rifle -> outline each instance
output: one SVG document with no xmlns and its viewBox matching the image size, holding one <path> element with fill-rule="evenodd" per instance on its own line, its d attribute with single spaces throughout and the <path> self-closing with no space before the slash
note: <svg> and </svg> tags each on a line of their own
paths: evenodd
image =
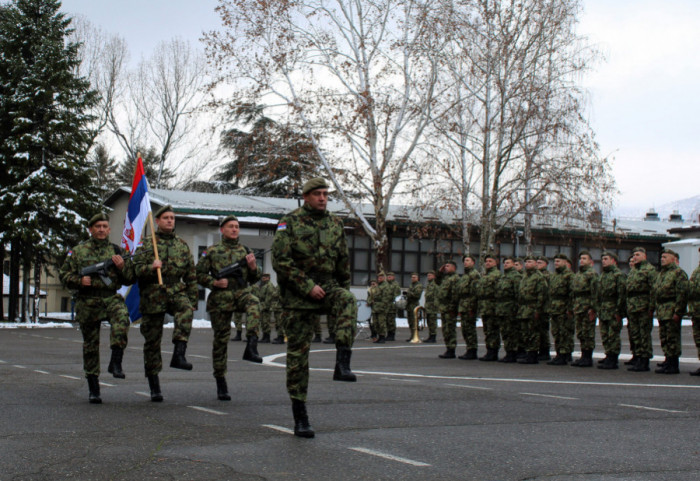
<svg viewBox="0 0 700 481">
<path fill-rule="evenodd" d="M 235 278 L 240 288 L 241 287 L 245 287 L 246 283 L 243 278 L 242 271 L 242 267 L 248 263 L 244 257 L 238 261 L 230 265 L 224 267 L 212 275 L 217 280 L 219 279 L 231 277 Z M 255 255 L 256 258 L 263 256 L 267 253 L 273 249 L 269 249 L 261 253 Z"/>
<path fill-rule="evenodd" d="M 80 276 L 91 276 L 97 274 L 106 286 L 110 286 L 112 282 L 108 275 L 108 270 L 115 264 L 110 257 L 109 259 L 100 262 L 89 266 L 84 267 L 80 272 Z M 135 253 L 127 256 L 122 256 L 125 261 L 134 257 L 139 254 Z M 116 253 L 115 253 L 115 255 L 121 255 Z"/>
</svg>

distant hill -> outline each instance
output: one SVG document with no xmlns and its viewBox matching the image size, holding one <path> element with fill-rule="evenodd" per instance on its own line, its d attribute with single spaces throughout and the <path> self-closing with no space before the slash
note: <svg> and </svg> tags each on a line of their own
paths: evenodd
<svg viewBox="0 0 700 481">
<path fill-rule="evenodd" d="M 644 218 L 649 209 L 653 207 L 661 219 L 667 219 L 673 213 L 677 211 L 682 215 L 684 221 L 689 222 L 699 222 L 700 214 L 700 195 L 688 198 L 670 202 L 656 206 L 650 206 L 638 208 L 615 208 L 612 214 L 613 217 L 638 218 Z"/>
</svg>

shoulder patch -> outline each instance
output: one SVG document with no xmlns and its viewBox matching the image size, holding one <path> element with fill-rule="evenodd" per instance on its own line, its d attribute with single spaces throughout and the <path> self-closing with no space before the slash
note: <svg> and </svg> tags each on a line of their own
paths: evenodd
<svg viewBox="0 0 700 481">
<path fill-rule="evenodd" d="M 206 249 L 205 251 L 202 252 L 201 257 L 206 257 L 207 253 Z"/>
<path fill-rule="evenodd" d="M 71 251 L 70 249 L 67 254 L 68 257 L 71 257 L 73 253 L 72 249 Z"/>
<path fill-rule="evenodd" d="M 280 222 L 282 223 L 278 224 L 277 228 L 278 232 L 280 230 L 286 230 L 287 226 L 286 222 Z"/>
</svg>

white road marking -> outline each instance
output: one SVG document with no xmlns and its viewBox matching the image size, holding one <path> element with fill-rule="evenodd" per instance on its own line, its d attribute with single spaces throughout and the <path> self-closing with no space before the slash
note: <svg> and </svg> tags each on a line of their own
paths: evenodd
<svg viewBox="0 0 700 481">
<path fill-rule="evenodd" d="M 280 426 L 268 424 L 264 424 L 261 426 L 271 429 L 289 434 L 294 434 L 294 430 Z"/>
<path fill-rule="evenodd" d="M 485 390 L 492 390 L 492 388 L 482 387 L 478 386 L 474 386 L 459 384 L 449 384 L 448 382 L 447 386 L 457 387 L 470 389 Z"/>
<path fill-rule="evenodd" d="M 684 413 L 684 411 L 673 410 L 658 408 L 643 406 L 637 405 L 621 404 L 617 404 L 620 406 L 624 407 L 628 407 L 638 409 L 666 412 L 673 413 Z"/>
<path fill-rule="evenodd" d="M 209 357 L 201 355 L 190 354 L 189 357 L 205 359 L 209 359 Z"/>
<path fill-rule="evenodd" d="M 76 380 L 80 380 L 81 378 L 69 375 L 60 375 L 60 377 L 63 377 L 69 379 Z"/>
<path fill-rule="evenodd" d="M 557 399 L 570 400 L 578 400 L 578 398 L 564 396 L 550 395 L 534 393 L 529 393 L 523 392 L 518 394 L 524 395 L 542 397 L 553 398 Z"/>
<path fill-rule="evenodd" d="M 7 362 L 3 360 L 0 360 L 0 364 L 6 364 Z"/>
<path fill-rule="evenodd" d="M 101 381 L 99 383 L 100 385 L 109 387 L 113 387 L 116 385 L 108 383 Z"/>
<path fill-rule="evenodd" d="M 360 447 L 349 447 L 349 449 L 366 454 L 379 457 L 386 459 L 403 463 L 419 467 L 427 467 L 432 465 L 422 462 L 413 460 L 374 450 Z"/>
<path fill-rule="evenodd" d="M 399 379 L 387 377 L 382 377 L 381 379 L 394 381 L 407 382 L 414 383 L 418 383 L 421 382 L 417 380 L 405 379 Z"/>
<path fill-rule="evenodd" d="M 26 366 L 20 365 L 15 364 L 14 366 L 13 364 L 13 367 L 21 369 L 26 369 Z"/>
<path fill-rule="evenodd" d="M 147 397 L 151 398 L 150 397 L 150 393 L 148 393 L 141 391 L 136 391 L 135 394 Z"/>
<path fill-rule="evenodd" d="M 198 406 L 188 406 L 189 408 L 204 412 L 206 413 L 218 415 L 226 415 L 227 413 L 211 409 Z"/>
<path fill-rule="evenodd" d="M 50 374 L 49 372 L 37 369 L 33 371 L 39 373 L 44 374 Z"/>
</svg>

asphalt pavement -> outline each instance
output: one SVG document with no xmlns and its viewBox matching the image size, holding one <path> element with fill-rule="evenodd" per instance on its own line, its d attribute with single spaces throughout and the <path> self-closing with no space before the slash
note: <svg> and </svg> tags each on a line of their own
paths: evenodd
<svg viewBox="0 0 700 481">
<path fill-rule="evenodd" d="M 352 362 L 358 383 L 332 382 L 335 351 L 332 345 L 312 344 L 308 413 L 317 437 L 305 440 L 291 435 L 292 415 L 284 379 L 285 346 L 260 344 L 263 365 L 241 361 L 244 343 L 230 342 L 228 383 L 232 401 L 218 401 L 211 366 L 211 329 L 193 329 L 186 357 L 195 365 L 191 372 L 169 369 L 172 330 L 165 330 L 164 369 L 160 376 L 164 403 L 150 403 L 142 362 L 143 337 L 133 327 L 124 359 L 125 380 L 115 379 L 105 371 L 109 360 L 108 328 L 102 328 L 102 405 L 89 405 L 87 385 L 82 373 L 81 334 L 76 328 L 0 329 L 0 480 L 323 480 L 545 480 L 549 481 L 628 480 L 700 480 L 700 378 L 687 375 L 700 366 L 689 328 L 684 328 L 681 375 L 666 375 L 591 368 L 438 359 L 443 344 L 407 344 L 408 330 L 400 330 L 396 342 L 378 345 L 359 339 L 355 345 Z"/>
</svg>

